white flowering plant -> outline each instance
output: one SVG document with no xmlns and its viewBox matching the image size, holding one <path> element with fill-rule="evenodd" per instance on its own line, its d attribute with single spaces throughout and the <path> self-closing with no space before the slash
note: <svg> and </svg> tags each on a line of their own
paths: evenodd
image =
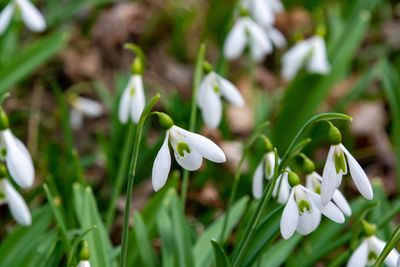
<svg viewBox="0 0 400 267">
<path fill-rule="evenodd" d="M 0 226 L 0 266 L 154 267 L 159 266 L 198 267 L 297 266 L 400 267 L 399 187 L 400 183 L 400 52 L 398 28 L 399 4 L 390 0 L 323 1 L 257 0 L 215 1 L 68 1 L 0 0 Z"/>
</svg>

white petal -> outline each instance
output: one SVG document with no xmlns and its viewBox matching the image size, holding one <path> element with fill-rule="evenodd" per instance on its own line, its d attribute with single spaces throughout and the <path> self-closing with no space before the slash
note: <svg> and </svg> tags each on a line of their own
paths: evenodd
<svg viewBox="0 0 400 267">
<path fill-rule="evenodd" d="M 307 235 L 316 230 L 320 223 L 321 218 L 321 214 L 319 210 L 311 203 L 311 205 L 312 211 L 308 213 L 305 213 L 301 215 L 300 216 L 297 228 L 297 232 L 303 235 Z"/>
<path fill-rule="evenodd" d="M 283 211 L 282 216 L 280 222 L 280 228 L 281 234 L 284 239 L 288 239 L 293 235 L 296 230 L 299 220 L 299 214 L 298 210 L 297 205 L 294 199 L 294 191 L 292 188 L 292 192 L 290 194 L 289 198 L 285 207 Z"/>
<path fill-rule="evenodd" d="M 258 165 L 254 173 L 253 177 L 252 188 L 252 192 L 255 199 L 260 199 L 262 195 L 263 191 L 263 159 Z"/>
<path fill-rule="evenodd" d="M 339 208 L 331 202 L 329 202 L 325 205 L 322 205 L 321 198 L 318 194 L 309 190 L 307 190 L 309 196 L 314 205 L 321 211 L 321 213 L 333 221 L 338 223 L 342 223 L 346 220 L 343 214 Z"/>
<path fill-rule="evenodd" d="M 343 145 L 341 143 L 340 147 L 346 155 L 350 172 L 352 178 L 356 186 L 359 191 L 365 198 L 369 200 L 373 199 L 373 191 L 367 175 L 355 159 Z"/>
<path fill-rule="evenodd" d="M 332 197 L 338 186 L 339 181 L 341 181 L 342 174 L 341 173 L 337 174 L 336 171 L 334 159 L 334 151 L 335 147 L 331 146 L 329 151 L 325 165 L 323 171 L 321 187 L 321 194 L 322 202 L 324 205 L 331 201 Z"/>
<path fill-rule="evenodd" d="M 131 78 L 131 86 L 133 86 L 134 90 L 134 94 L 131 99 L 130 107 L 131 117 L 133 122 L 138 123 L 141 115 L 145 107 L 145 99 L 143 86 L 142 77 L 139 75 L 133 75 Z"/>
<path fill-rule="evenodd" d="M 174 153 L 175 159 L 176 159 L 179 165 L 185 169 L 190 171 L 194 171 L 200 168 L 202 164 L 202 157 L 199 153 L 194 150 L 191 150 L 190 153 L 186 154 L 186 152 L 184 157 L 181 157 L 175 150 Z"/>
<path fill-rule="evenodd" d="M 332 200 L 339 209 L 347 216 L 351 216 L 352 212 L 351 208 L 345 197 L 343 195 L 339 190 L 336 190 L 333 196 Z"/>
<path fill-rule="evenodd" d="M 235 85 L 234 85 L 229 81 L 225 79 L 221 76 L 217 74 L 216 73 L 217 81 L 218 82 L 221 92 L 221 93 L 228 101 L 234 105 L 241 107 L 244 106 L 244 100 L 241 94 Z"/>
<path fill-rule="evenodd" d="M 30 1 L 26 0 L 16 0 L 16 2 L 21 10 L 22 18 L 28 28 L 33 31 L 37 32 L 41 32 L 45 30 L 46 28 L 46 24 L 45 20 L 43 16 L 40 12 Z"/>
<path fill-rule="evenodd" d="M 243 52 L 246 45 L 246 35 L 244 26 L 243 21 L 243 19 L 238 19 L 230 32 L 227 37 L 225 41 L 224 48 L 224 54 L 225 58 L 230 59 L 235 59 L 239 57 L 242 53 Z"/>
<path fill-rule="evenodd" d="M 278 177 L 275 187 L 273 191 L 273 197 L 277 198 L 277 202 L 284 205 L 288 200 L 290 193 L 291 188 L 289 183 L 288 180 L 288 174 L 285 172 Z M 278 191 L 279 189 L 279 193 L 278 195 Z"/>
<path fill-rule="evenodd" d="M 308 64 L 308 69 L 309 71 L 314 73 L 325 74 L 329 73 L 330 69 L 330 65 L 328 61 L 326 51 L 325 42 L 321 37 L 317 36 L 314 37 L 310 39 L 313 48 L 312 49 L 312 55 Z"/>
<path fill-rule="evenodd" d="M 152 172 L 152 184 L 155 191 L 157 191 L 161 189 L 165 184 L 168 177 L 171 165 L 171 158 L 169 149 L 168 144 L 169 137 L 169 133 L 167 130 L 166 135 L 163 144 L 158 153 L 154 161 Z"/>
<path fill-rule="evenodd" d="M 268 35 L 275 47 L 282 48 L 286 46 L 286 40 L 283 34 L 279 31 L 273 27 L 270 27 L 268 30 Z"/>
<path fill-rule="evenodd" d="M 226 161 L 226 158 L 224 153 L 218 145 L 217 145 L 209 139 L 205 137 L 195 133 L 190 132 L 177 126 L 173 126 L 173 129 L 174 128 L 178 131 L 186 138 L 190 148 L 192 148 L 192 147 L 198 152 L 205 158 L 209 160 L 214 162 L 221 163 Z"/>
<path fill-rule="evenodd" d="M 400 267 L 400 255 L 397 260 L 397 262 L 396 267 Z"/>
<path fill-rule="evenodd" d="M 250 42 L 251 50 L 250 48 L 251 55 L 253 60 L 258 61 L 262 59 L 265 55 L 271 52 L 273 48 L 272 45 L 265 32 L 260 26 L 250 19 L 246 18 L 245 22 L 246 28 L 250 37 Z"/>
<path fill-rule="evenodd" d="M 91 118 L 100 117 L 103 113 L 103 108 L 101 104 L 96 101 L 93 100 L 85 97 L 77 97 L 77 98 L 73 100 L 72 105 L 73 107 L 85 115 Z"/>
<path fill-rule="evenodd" d="M 282 60 L 282 75 L 286 80 L 290 80 L 295 76 L 302 66 L 306 57 L 308 54 L 311 48 L 309 42 L 305 41 L 302 41 L 297 44 L 291 48 L 283 55 Z"/>
<path fill-rule="evenodd" d="M 257 22 L 258 22 L 261 26 L 266 27 L 273 24 L 275 20 L 275 15 L 273 11 L 269 6 L 265 0 L 253 0 L 252 2 L 253 4 L 251 10 L 252 14 Z"/>
<path fill-rule="evenodd" d="M 280 0 L 268 0 L 268 3 L 270 7 L 275 13 L 279 13 L 285 10 L 284 9 L 284 8 Z"/>
<path fill-rule="evenodd" d="M 69 118 L 70 124 L 73 129 L 81 129 L 83 125 L 83 116 L 81 112 L 77 110 L 73 109 L 71 109 Z"/>
<path fill-rule="evenodd" d="M 80 261 L 78 265 L 78 267 L 91 267 L 90 262 L 85 260 L 86 261 Z"/>
<path fill-rule="evenodd" d="M 0 16 L 0 34 L 4 33 L 11 21 L 14 13 L 15 7 L 13 2 L 11 1 L 4 9 L 1 13 Z"/>
<path fill-rule="evenodd" d="M 373 245 L 371 246 L 376 254 L 379 255 L 381 254 L 386 244 L 387 243 L 383 241 L 374 236 L 373 236 L 369 238 L 370 242 L 372 242 Z M 385 261 L 384 261 L 387 266 L 392 267 L 396 267 L 397 262 L 399 255 L 399 254 L 396 249 L 393 249 L 386 258 Z"/>
<path fill-rule="evenodd" d="M 12 215 L 17 222 L 22 225 L 30 225 L 31 223 L 31 215 L 28 207 L 26 203 L 22 197 L 14 188 L 10 183 L 8 180 L 3 180 L 4 188 L 4 192 Z"/>
<path fill-rule="evenodd" d="M 196 98 L 197 104 L 200 108 L 204 105 L 206 101 L 205 96 L 205 92 L 210 88 L 212 88 L 212 84 L 213 74 L 212 72 L 205 76 L 201 82 Z"/>
<path fill-rule="evenodd" d="M 204 100 L 201 107 L 200 108 L 202 112 L 202 116 L 205 123 L 209 128 L 213 129 L 217 128 L 220 123 L 222 116 L 222 105 L 220 97 L 214 90 L 213 88 L 206 88 L 202 96 Z"/>
<path fill-rule="evenodd" d="M 124 89 L 123 93 L 120 100 L 118 115 L 120 122 L 124 124 L 128 122 L 129 115 L 130 109 L 130 105 L 131 100 L 129 84 L 126 89 Z"/>
<path fill-rule="evenodd" d="M 273 152 L 268 152 L 265 156 L 265 163 L 268 168 L 267 167 L 267 172 L 268 170 L 270 171 L 265 173 L 266 178 L 270 180 L 273 176 L 274 175 L 275 163 L 275 153 Z"/>
<path fill-rule="evenodd" d="M 364 267 L 367 265 L 368 255 L 368 244 L 366 240 L 364 240 L 361 244 L 361 245 L 357 247 L 357 248 L 353 253 L 350 258 L 347 264 L 347 267 Z"/>
<path fill-rule="evenodd" d="M 10 173 L 11 177 L 15 180 L 17 184 L 23 188 L 27 188 L 32 186 L 34 181 L 34 169 L 32 159 L 29 153 L 23 144 L 18 139 L 14 137 L 9 129 L 2 132 L 5 143 L 7 151 L 6 160 L 7 167 Z"/>
</svg>

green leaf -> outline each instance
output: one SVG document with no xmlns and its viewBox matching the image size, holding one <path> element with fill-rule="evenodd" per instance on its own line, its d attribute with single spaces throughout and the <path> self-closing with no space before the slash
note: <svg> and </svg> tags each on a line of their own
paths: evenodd
<svg viewBox="0 0 400 267">
<path fill-rule="evenodd" d="M 148 234 L 148 230 L 140 214 L 141 213 L 135 213 L 134 218 L 134 226 L 133 230 L 135 231 L 136 235 L 136 242 L 137 246 L 136 247 L 138 250 L 142 260 L 144 266 L 148 266 L 150 267 L 157 266 L 156 260 L 156 256 L 153 250 L 153 248 L 151 244 L 151 241 Z"/>
<path fill-rule="evenodd" d="M 222 229 L 225 213 L 217 220 L 210 225 L 198 238 L 194 246 L 195 266 L 199 267 L 210 266 L 212 259 L 212 249 L 209 244 L 212 239 L 218 238 Z M 226 241 L 233 229 L 240 219 L 245 211 L 249 198 L 247 197 L 243 197 L 236 201 L 232 207 L 232 209 L 227 226 L 227 232 L 225 230 L 224 241 Z"/>
<path fill-rule="evenodd" d="M 227 267 L 231 266 L 231 264 L 224 250 L 218 242 L 214 239 L 212 239 L 211 242 L 213 248 L 215 264 L 215 267 Z"/>
<path fill-rule="evenodd" d="M 263 255 L 261 262 L 259 266 L 278 267 L 282 265 L 285 261 L 292 253 L 294 249 L 302 239 L 302 236 L 301 236 L 297 234 L 288 239 L 289 240 L 281 240 L 269 248 L 267 252 Z"/>
<path fill-rule="evenodd" d="M 4 94 L 11 89 L 11 87 L 20 81 L 25 78 L 59 51 L 61 50 L 68 40 L 68 35 L 64 32 L 56 32 L 37 41 L 14 55 L 0 67 L 0 95 Z"/>
<path fill-rule="evenodd" d="M 158 211 L 156 221 L 158 231 L 160 235 L 161 241 L 161 245 L 162 267 L 172 267 L 176 266 L 176 262 L 174 252 L 174 231 L 172 223 L 172 220 L 167 211 L 167 206 L 163 205 Z"/>
</svg>

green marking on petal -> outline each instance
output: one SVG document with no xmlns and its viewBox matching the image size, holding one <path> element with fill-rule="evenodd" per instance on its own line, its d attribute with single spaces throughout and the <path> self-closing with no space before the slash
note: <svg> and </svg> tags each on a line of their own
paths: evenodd
<svg viewBox="0 0 400 267">
<path fill-rule="evenodd" d="M 6 197 L 3 191 L 0 191 L 0 201 L 2 201 L 6 200 Z"/>
<path fill-rule="evenodd" d="M 378 256 L 374 251 L 370 251 L 368 255 L 368 262 L 375 262 L 378 257 Z"/>
<path fill-rule="evenodd" d="M 3 147 L 2 149 L 1 147 L 0 153 L 2 158 L 5 158 L 7 154 L 7 151 L 5 147 Z"/>
<path fill-rule="evenodd" d="M 179 142 L 177 145 L 177 150 L 178 154 L 182 157 L 184 157 L 185 153 L 184 155 L 185 150 L 187 153 L 190 153 L 190 149 L 187 143 L 183 142 Z"/>
<path fill-rule="evenodd" d="M 336 173 L 339 174 L 340 172 L 345 173 L 347 173 L 347 167 L 346 160 L 344 154 L 342 150 L 339 150 L 339 153 L 334 152 L 334 160 Z"/>
<path fill-rule="evenodd" d="M 133 97 L 135 94 L 135 89 L 132 85 L 130 88 L 130 95 Z"/>
<path fill-rule="evenodd" d="M 297 204 L 299 211 L 302 214 L 308 212 L 312 211 L 311 210 L 311 206 L 309 202 L 303 199 L 304 200 L 300 200 Z"/>
<path fill-rule="evenodd" d="M 214 92 L 218 94 L 220 91 L 218 84 L 215 84 L 213 88 Z"/>
<path fill-rule="evenodd" d="M 314 192 L 320 195 L 321 193 L 321 187 L 319 186 L 317 186 L 314 191 L 316 191 Z"/>
</svg>

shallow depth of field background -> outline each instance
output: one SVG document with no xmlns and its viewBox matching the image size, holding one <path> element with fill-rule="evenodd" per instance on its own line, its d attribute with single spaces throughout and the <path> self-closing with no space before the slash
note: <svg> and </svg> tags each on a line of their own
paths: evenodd
<svg viewBox="0 0 400 267">
<path fill-rule="evenodd" d="M 77 191 L 86 190 L 75 183 L 91 186 L 99 212 L 96 218 L 104 221 L 129 127 L 119 124 L 117 116 L 118 101 L 129 77 L 133 53 L 123 48 L 124 43 L 131 42 L 140 45 L 147 56 L 144 73 L 146 99 L 159 92 L 163 96 L 155 108 L 169 114 L 179 126 L 188 128 L 193 74 L 197 52 L 202 41 L 206 44 L 206 60 L 238 86 L 246 101 L 245 108 L 226 107 L 223 120 L 218 130 L 206 129 L 198 111 L 196 131 L 210 138 L 220 145 L 227 155 L 227 163 L 220 165 L 206 162 L 200 170 L 190 175 L 186 216 L 193 237 L 199 234 L 225 210 L 236 166 L 241 156 L 243 141 L 257 125 L 267 120 L 271 122 L 267 132 L 279 152 L 283 152 L 304 122 L 317 112 L 332 111 L 347 113 L 354 118 L 353 123 L 336 123 L 342 132 L 344 142 L 366 171 L 374 186 L 375 198 L 381 204 L 371 212 L 370 221 L 376 222 L 399 205 L 400 163 L 400 2 L 387 0 L 327 1 L 283 1 L 286 11 L 277 17 L 276 26 L 287 38 L 289 48 L 293 45 L 298 35 L 309 36 L 313 34 L 318 21 L 324 21 L 327 28 L 327 48 L 332 70 L 326 77 L 302 72 L 290 84 L 280 77 L 282 55 L 287 49 L 276 49 L 259 64 L 252 65 L 246 57 L 230 62 L 224 60 L 220 50 L 232 24 L 233 0 L 148 0 L 140 1 L 78 0 L 70 1 L 40 0 L 34 2 L 44 14 L 49 26 L 45 33 L 35 34 L 28 31 L 22 23 L 15 23 L 0 39 L 0 93 L 12 93 L 4 105 L 13 131 L 27 146 L 35 162 L 36 174 L 35 187 L 22 192 L 34 216 L 31 228 L 16 226 L 6 206 L 0 206 L 0 266 L 63 266 L 66 261 L 56 222 L 43 189 L 43 183 L 47 184 L 69 230 L 81 231 L 94 222 L 83 222 L 79 219 L 80 203 L 76 198 Z M 141 211 L 152 247 L 151 255 L 160 253 L 160 240 L 154 218 L 161 201 L 171 187 L 179 188 L 181 168 L 174 161 L 167 188 L 155 195 L 151 185 L 151 166 L 165 134 L 153 117 L 146 126 L 140 151 L 132 202 L 135 211 Z M 273 257 L 274 253 L 266 251 L 272 267 L 284 263 L 288 266 L 326 266 L 340 255 L 345 255 L 348 245 L 339 241 L 351 228 L 351 218 L 342 226 L 324 220 L 319 230 L 305 238 L 295 237 L 287 243 L 275 242 L 283 248 L 275 247 L 275 251 L 284 251 L 283 255 Z M 70 107 L 67 96 L 71 92 L 100 101 L 106 113 L 97 119 L 86 118 L 82 130 L 70 129 L 68 117 Z M 314 142 L 304 150 L 321 172 L 329 146 L 326 139 L 326 124 L 315 126 L 310 134 Z M 246 161 L 239 187 L 238 198 L 251 202 L 251 177 L 262 155 L 262 145 L 255 145 Z M 115 254 L 121 241 L 125 188 L 116 208 L 116 216 L 109 228 L 109 255 Z M 144 263 L 137 249 L 140 239 L 131 227 L 129 266 L 147 266 L 159 263 Z M 349 179 L 344 178 L 343 192 L 354 204 L 363 202 Z M 382 237 L 389 238 L 393 229 L 389 222 L 379 231 Z M 236 238 L 234 233 L 228 242 L 228 248 Z M 1 10 L 8 1 L 0 1 Z M 318 241 L 324 248 L 321 253 Z"/>
</svg>

